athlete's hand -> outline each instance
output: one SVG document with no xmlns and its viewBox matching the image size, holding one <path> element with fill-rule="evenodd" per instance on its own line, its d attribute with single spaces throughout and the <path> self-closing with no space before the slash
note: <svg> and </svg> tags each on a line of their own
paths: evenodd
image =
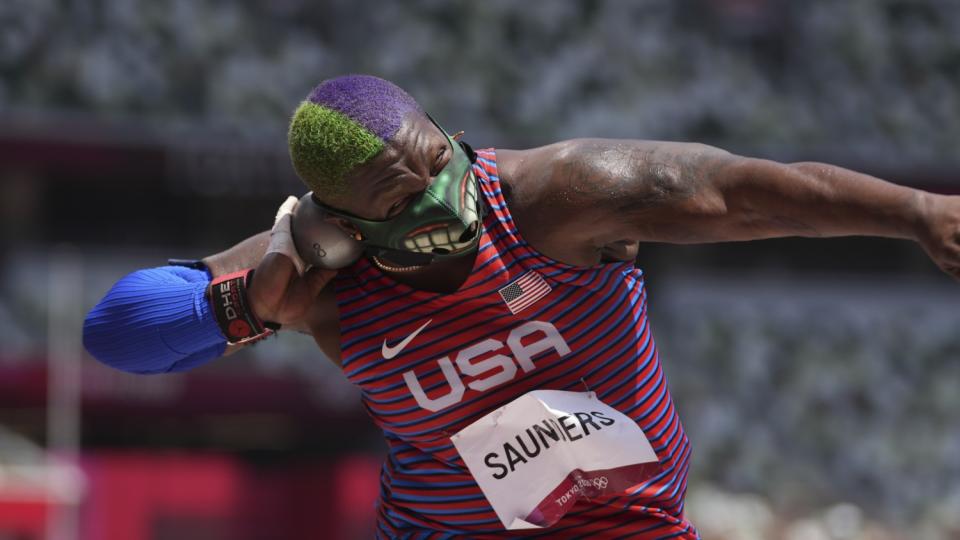
<svg viewBox="0 0 960 540">
<path fill-rule="evenodd" d="M 937 265 L 945 272 L 960 282 L 960 196 L 948 196 L 924 193 L 921 203 L 921 223 L 918 241 Z"/>
<path fill-rule="evenodd" d="M 302 320 L 313 305 L 319 294 L 337 272 L 314 267 L 304 271 L 304 264 L 296 251 L 291 234 L 291 215 L 297 204 L 297 197 L 289 197 L 279 208 L 271 234 L 270 242 L 265 254 L 255 272 L 247 293 L 253 311 L 260 320 L 289 325 Z"/>
</svg>

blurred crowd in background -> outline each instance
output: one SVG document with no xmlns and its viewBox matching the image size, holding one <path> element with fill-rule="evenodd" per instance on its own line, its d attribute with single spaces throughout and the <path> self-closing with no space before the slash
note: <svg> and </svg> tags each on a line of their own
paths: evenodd
<svg viewBox="0 0 960 540">
<path fill-rule="evenodd" d="M 295 106 L 321 79 L 349 72 L 377 74 L 406 88 L 448 131 L 461 130 L 475 147 L 531 147 L 569 137 L 594 136 L 698 141 L 746 155 L 789 161 L 819 160 L 855 168 L 905 185 L 960 194 L 960 3 L 950 0 L 820 0 L 464 1 L 284 0 L 4 0 L 0 10 L 0 539 L 368 538 L 382 444 L 349 385 L 306 337 L 285 335 L 185 374 L 141 377 L 110 371 L 80 350 L 82 317 L 118 278 L 135 269 L 217 252 L 270 225 L 279 201 L 305 190 L 292 173 L 285 147 L 286 124 Z M 707 539 L 877 539 L 960 538 L 960 286 L 938 272 L 910 242 L 879 239 L 786 240 L 703 246 L 642 246 L 638 264 L 646 272 L 654 332 L 676 402 L 694 447 L 687 511 Z"/>
</svg>

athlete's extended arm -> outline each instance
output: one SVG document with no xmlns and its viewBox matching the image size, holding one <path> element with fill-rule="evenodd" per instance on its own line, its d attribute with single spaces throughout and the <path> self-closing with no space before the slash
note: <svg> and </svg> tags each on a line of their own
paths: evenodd
<svg viewBox="0 0 960 540">
<path fill-rule="evenodd" d="M 327 312 L 335 312 L 327 295 L 321 292 L 334 273 L 313 268 L 301 277 L 290 257 L 272 250 L 270 231 L 249 238 L 227 250 L 203 259 L 208 271 L 172 266 L 138 270 L 122 278 L 89 313 L 84 324 L 84 343 L 89 352 L 100 361 L 122 370 L 140 373 L 161 373 L 189 369 L 224 354 L 237 350 L 239 346 L 227 346 L 223 331 L 216 319 L 211 298 L 211 279 L 252 267 L 257 269 L 245 294 L 259 320 L 283 323 L 285 328 L 322 334 L 314 337 L 325 351 L 331 341 L 323 338 L 337 329 Z"/>
<path fill-rule="evenodd" d="M 214 277 L 247 268 L 257 267 L 248 295 L 256 315 L 262 320 L 267 320 L 282 323 L 285 330 L 293 330 L 312 335 L 317 344 L 330 360 L 339 366 L 340 360 L 339 335 L 339 316 L 332 288 L 327 286 L 336 271 L 313 268 L 300 277 L 291 259 L 277 252 L 266 253 L 270 239 L 270 231 L 265 231 L 240 243 L 225 251 L 202 259 Z M 228 347 L 227 354 L 237 347 Z"/>
<path fill-rule="evenodd" d="M 525 212 L 519 220 L 560 219 L 572 221 L 570 228 L 584 242 L 598 247 L 627 238 L 642 241 L 693 243 L 748 240 L 787 236 L 826 237 L 830 236 L 867 235 L 911 239 L 920 243 L 941 269 L 960 279 L 960 197 L 937 195 L 897 185 L 854 171 L 822 163 L 782 163 L 739 156 L 706 145 L 647 141 L 580 139 L 523 152 L 508 152 L 500 158 L 504 174 L 518 179 L 516 197 L 528 204 L 518 204 L 522 208 L 545 207 L 547 212 Z"/>
</svg>

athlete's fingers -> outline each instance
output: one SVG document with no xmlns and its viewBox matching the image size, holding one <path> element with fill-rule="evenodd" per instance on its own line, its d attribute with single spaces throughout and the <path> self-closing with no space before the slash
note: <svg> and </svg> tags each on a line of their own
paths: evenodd
<svg viewBox="0 0 960 540">
<path fill-rule="evenodd" d="M 285 306 L 290 313 L 285 313 L 284 316 L 298 316 L 303 311 L 307 310 L 313 303 L 321 291 L 329 282 L 336 272 L 328 270 L 316 268 L 311 268 L 304 276 L 294 280 L 286 291 Z"/>
<path fill-rule="evenodd" d="M 312 302 L 323 289 L 336 274 L 336 271 L 312 267 L 299 279 L 296 279 L 290 286 L 288 293 L 291 301 L 300 302 Z"/>
<path fill-rule="evenodd" d="M 271 288 L 276 288 L 283 291 L 296 272 L 295 266 L 292 260 L 280 252 L 266 253 L 257 268 L 255 279 L 261 278 L 271 284 Z"/>
<path fill-rule="evenodd" d="M 312 267 L 304 276 L 304 280 L 306 284 L 308 294 L 312 297 L 316 297 L 336 274 L 338 271 L 316 267 Z"/>
<path fill-rule="evenodd" d="M 290 258 L 280 253 L 268 253 L 262 259 L 255 272 L 248 291 L 248 295 L 257 315 L 262 318 L 269 318 L 282 303 L 290 283 L 297 275 L 296 268 Z"/>
<path fill-rule="evenodd" d="M 931 254 L 937 264 L 942 270 L 955 279 L 960 279 L 960 245 L 950 242 L 940 248 L 935 254 Z"/>
<path fill-rule="evenodd" d="M 945 265 L 941 268 L 955 280 L 960 281 L 960 265 Z"/>
</svg>

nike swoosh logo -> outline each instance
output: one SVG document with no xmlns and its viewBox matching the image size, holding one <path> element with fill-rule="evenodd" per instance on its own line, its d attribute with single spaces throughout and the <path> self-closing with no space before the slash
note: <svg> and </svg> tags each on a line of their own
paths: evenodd
<svg viewBox="0 0 960 540">
<path fill-rule="evenodd" d="M 423 330 L 433 321 L 430 319 L 419 328 L 404 339 L 394 347 L 389 347 L 385 338 L 382 347 L 382 354 L 385 359 L 392 359 L 397 355 Z"/>
</svg>

